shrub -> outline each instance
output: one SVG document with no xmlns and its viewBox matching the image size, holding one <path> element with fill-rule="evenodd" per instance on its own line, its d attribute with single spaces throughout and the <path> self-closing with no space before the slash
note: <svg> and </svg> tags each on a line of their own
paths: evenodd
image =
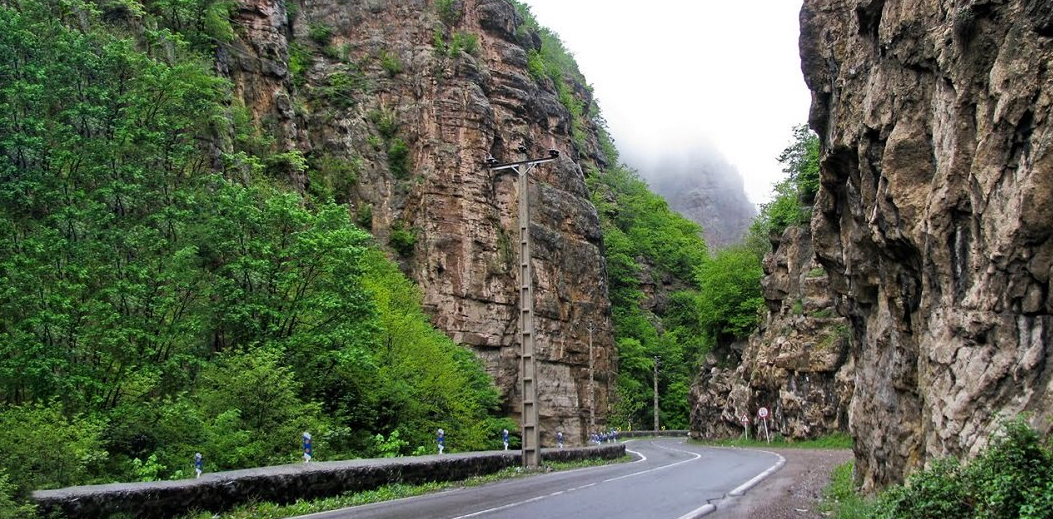
<svg viewBox="0 0 1053 519">
<path fill-rule="evenodd" d="M 457 4 L 458 0 L 437 0 L 435 4 L 436 10 L 443 23 L 448 26 L 452 26 L 460 21 L 462 14 L 460 7 Z"/>
<path fill-rule="evenodd" d="M 308 35 L 310 39 L 319 45 L 325 47 L 330 43 L 334 34 L 333 28 L 323 23 L 310 24 L 308 31 Z"/>
<path fill-rule="evenodd" d="M 417 239 L 417 235 L 414 229 L 410 228 L 406 228 L 402 221 L 396 221 L 392 226 L 389 238 L 389 243 L 401 256 L 408 256 L 412 254 Z"/>
<path fill-rule="evenodd" d="M 367 87 L 367 81 L 364 75 L 356 69 L 334 72 L 327 79 L 327 85 L 321 89 L 321 93 L 328 102 L 335 107 L 345 109 L 354 107 L 357 103 L 357 94 L 365 91 Z"/>
<path fill-rule="evenodd" d="M 401 221 L 397 221 L 392 225 L 389 237 L 389 243 L 392 248 L 403 257 L 408 257 L 412 255 L 417 241 L 417 232 L 413 229 L 407 229 Z"/>
<path fill-rule="evenodd" d="M 383 108 L 370 112 L 369 117 L 376 127 L 381 136 L 385 139 L 391 139 L 398 133 L 398 126 L 397 115 L 394 109 L 387 108 Z"/>
<path fill-rule="evenodd" d="M 8 407 L 0 412 L 0 469 L 6 471 L 17 496 L 33 490 L 89 483 L 106 457 L 100 438 L 103 427 L 103 423 L 78 416 L 68 417 L 63 414 L 57 404 L 35 404 L 18 407 Z"/>
<path fill-rule="evenodd" d="M 409 148 L 405 141 L 399 138 L 395 138 L 390 142 L 387 153 L 389 166 L 389 169 L 396 178 L 405 178 L 411 170 L 411 164 L 409 156 Z"/>
<path fill-rule="evenodd" d="M 290 43 L 289 48 L 289 59 L 288 64 L 289 72 L 294 84 L 298 87 L 302 87 L 306 82 L 306 71 L 311 66 L 312 60 L 311 53 L 301 45 L 294 43 Z"/>
<path fill-rule="evenodd" d="M 1 466 L 0 468 L 0 519 L 31 519 L 35 517 L 35 508 L 32 504 L 26 503 L 21 503 L 16 494 L 18 493 L 16 487 L 10 482 L 9 477 Z"/>
<path fill-rule="evenodd" d="M 968 466 L 962 468 L 956 460 L 938 460 L 926 469 L 910 476 L 904 485 L 891 487 L 880 497 L 877 517 L 884 519 L 906 517 L 924 519 L 941 519 L 949 517 L 997 519 L 1050 517 L 1049 513 L 1053 510 L 1053 473 L 1048 469 L 1053 462 L 1053 452 L 1022 419 L 1018 418 L 1005 423 L 988 448 Z"/>
<path fill-rule="evenodd" d="M 403 66 L 398 56 L 385 50 L 380 52 L 380 62 L 382 69 L 386 72 L 389 77 L 393 78 L 403 70 Z"/>
</svg>

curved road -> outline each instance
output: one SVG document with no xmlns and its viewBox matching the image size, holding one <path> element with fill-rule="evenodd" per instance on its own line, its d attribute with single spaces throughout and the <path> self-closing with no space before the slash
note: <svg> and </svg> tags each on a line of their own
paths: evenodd
<svg viewBox="0 0 1053 519">
<path fill-rule="evenodd" d="M 782 458 L 776 454 L 753 450 L 712 448 L 688 444 L 678 438 L 626 442 L 626 449 L 637 458 L 635 462 L 559 472 L 503 481 L 486 485 L 302 516 L 309 519 L 382 518 L 434 518 L 457 519 L 480 518 L 556 518 L 560 519 L 591 518 L 613 519 L 632 518 L 678 519 L 697 516 L 709 511 L 732 492 L 739 493 L 745 485 L 762 473 L 780 464 Z"/>
</svg>

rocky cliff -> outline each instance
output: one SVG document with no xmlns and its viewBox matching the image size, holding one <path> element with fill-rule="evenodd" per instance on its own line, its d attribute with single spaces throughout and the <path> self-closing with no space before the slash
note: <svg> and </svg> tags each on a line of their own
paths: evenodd
<svg viewBox="0 0 1053 519">
<path fill-rule="evenodd" d="M 220 69 L 234 81 L 236 90 L 256 121 L 280 135 L 280 147 L 303 151 L 316 174 L 307 179 L 295 162 L 271 165 L 304 189 L 326 190 L 352 206 L 360 224 L 371 229 L 380 244 L 390 246 L 405 271 L 419 283 L 435 324 L 457 341 L 473 347 L 497 381 L 510 416 L 519 414 L 518 353 L 517 205 L 521 199 L 514 174 L 490 172 L 483 162 L 489 154 L 504 162 L 521 159 L 517 148 L 524 145 L 533 158 L 551 148 L 564 152 L 559 160 L 533 170 L 530 190 L 536 303 L 540 379 L 539 396 L 544 445 L 552 443 L 559 427 L 571 438 L 583 438 L 588 415 L 589 323 L 596 323 L 591 339 L 595 352 L 596 404 L 599 422 L 604 422 L 614 357 L 609 311 L 599 219 L 589 200 L 580 163 L 603 163 L 596 130 L 588 119 L 569 110 L 551 79 L 528 72 L 528 60 L 542 43 L 507 0 L 370 0 L 359 2 L 323 1 L 242 0 L 235 16 L 237 39 L 220 53 Z M 593 101 L 587 87 L 567 77 L 571 98 L 587 112 Z"/>
<path fill-rule="evenodd" d="M 812 226 L 816 254 L 829 273 L 838 311 L 849 319 L 855 368 L 855 387 L 849 414 L 859 474 L 868 490 L 903 478 L 906 472 L 937 456 L 973 454 L 1004 417 L 1026 412 L 1035 427 L 1048 432 L 1053 414 L 1053 350 L 1050 291 L 1053 256 L 1053 123 L 1050 118 L 1053 101 L 1053 13 L 1048 2 L 1033 0 L 806 0 L 801 15 L 801 52 L 805 78 L 813 94 L 810 122 L 823 141 L 822 182 Z"/>
<path fill-rule="evenodd" d="M 789 227 L 774 244 L 764 263 L 763 292 L 768 312 L 761 326 L 738 351 L 710 353 L 689 395 L 692 434 L 707 438 L 725 438 L 743 434 L 742 415 L 750 416 L 756 435 L 756 413 L 761 406 L 770 410 L 768 425 L 772 432 L 790 439 L 805 439 L 847 430 L 847 409 L 852 390 L 852 364 L 849 355 L 849 334 L 846 320 L 834 314 L 826 272 L 815 262 L 810 231 L 801 227 Z"/>
</svg>

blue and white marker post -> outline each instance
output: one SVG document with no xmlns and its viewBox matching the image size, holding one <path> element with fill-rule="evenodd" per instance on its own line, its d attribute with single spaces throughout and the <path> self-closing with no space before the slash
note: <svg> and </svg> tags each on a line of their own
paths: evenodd
<svg viewBox="0 0 1053 519">
<path fill-rule="evenodd" d="M 438 450 L 439 454 L 443 454 L 445 446 L 445 434 L 443 429 L 439 428 L 437 431 L 437 442 Z"/>
<path fill-rule="evenodd" d="M 509 432 L 507 429 L 503 429 L 502 435 L 504 447 L 504 450 L 507 451 L 509 446 Z"/>
<path fill-rule="evenodd" d="M 199 479 L 203 471 L 203 459 L 202 454 L 198 452 L 194 457 L 194 463 L 196 475 Z"/>
<path fill-rule="evenodd" d="M 310 433 L 305 431 L 302 436 L 303 450 L 304 462 L 309 463 L 312 458 L 312 438 Z"/>
<path fill-rule="evenodd" d="M 563 442 L 563 435 L 562 431 L 558 431 L 557 434 L 557 440 L 558 448 L 562 449 L 564 445 Z"/>
</svg>

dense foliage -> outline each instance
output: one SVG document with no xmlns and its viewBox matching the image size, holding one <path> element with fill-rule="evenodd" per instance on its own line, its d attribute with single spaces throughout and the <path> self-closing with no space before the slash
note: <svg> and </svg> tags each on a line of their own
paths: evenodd
<svg viewBox="0 0 1053 519">
<path fill-rule="evenodd" d="M 650 191 L 636 173 L 624 167 L 614 167 L 602 172 L 594 172 L 588 180 L 592 195 L 602 219 L 613 320 L 619 355 L 616 408 L 611 419 L 622 427 L 651 428 L 653 420 L 653 379 L 655 356 L 659 359 L 660 422 L 666 428 L 686 428 L 689 420 L 687 393 L 706 345 L 700 316 L 704 301 L 693 281 L 694 272 L 708 262 L 707 248 L 701 236 L 701 228 L 670 210 L 664 200 Z M 665 305 L 659 308 L 646 307 L 643 285 L 657 285 L 662 291 L 668 278 L 673 289 Z"/>
<path fill-rule="evenodd" d="M 954 458 L 933 461 L 928 467 L 909 476 L 904 484 L 888 488 L 875 500 L 861 499 L 847 483 L 842 473 L 829 493 L 837 501 L 830 506 L 838 518 L 897 519 L 901 518 L 924 519 L 962 518 L 1007 519 L 1036 519 L 1053 517 L 1053 472 L 1049 468 L 1053 462 L 1053 442 L 1048 438 L 1044 440 L 1020 418 L 1007 422 L 978 457 L 964 465 Z"/>
<path fill-rule="evenodd" d="M 434 428 L 444 426 L 451 450 L 497 447 L 497 431 L 510 423 L 494 418 L 498 394 L 473 356 L 427 324 L 416 288 L 371 245 L 371 236 L 354 225 L 346 207 L 284 189 L 285 172 L 311 168 L 298 152 L 280 152 L 232 100 L 230 84 L 214 75 L 207 49 L 225 38 L 229 4 L 210 2 L 105 3 L 47 0 L 0 2 L 0 453 L 0 503 L 33 489 L 102 481 L 186 477 L 195 451 L 203 453 L 208 471 L 297 460 L 300 432 L 311 430 L 319 458 L 408 453 L 430 449 Z M 137 29 L 108 23 L 129 17 L 145 21 Z"/>
<path fill-rule="evenodd" d="M 785 179 L 775 184 L 773 199 L 768 203 L 763 205 L 760 213 L 751 226 L 747 239 L 747 246 L 762 253 L 770 248 L 769 235 L 780 236 L 787 227 L 798 225 L 807 225 L 811 218 L 811 209 L 819 188 L 819 138 L 805 125 L 799 125 L 793 128 L 793 141 L 777 158 L 784 167 Z"/>
</svg>

